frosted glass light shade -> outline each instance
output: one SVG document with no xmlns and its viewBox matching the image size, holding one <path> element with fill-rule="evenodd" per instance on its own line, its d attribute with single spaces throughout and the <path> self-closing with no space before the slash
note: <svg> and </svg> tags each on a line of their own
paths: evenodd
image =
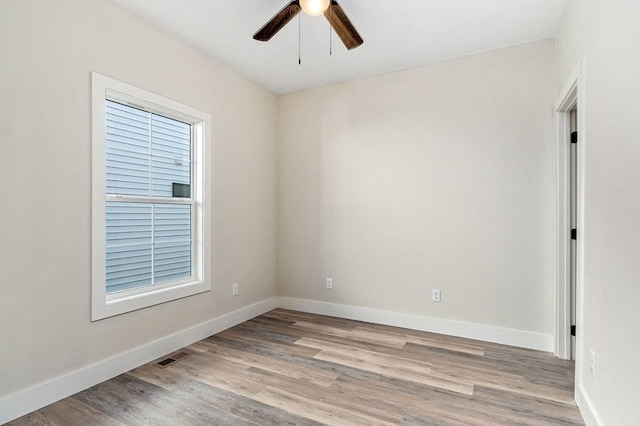
<svg viewBox="0 0 640 426">
<path fill-rule="evenodd" d="M 330 5 L 330 0 L 299 0 L 300 6 L 305 13 L 312 16 L 318 16 L 323 14 L 327 10 Z"/>
</svg>

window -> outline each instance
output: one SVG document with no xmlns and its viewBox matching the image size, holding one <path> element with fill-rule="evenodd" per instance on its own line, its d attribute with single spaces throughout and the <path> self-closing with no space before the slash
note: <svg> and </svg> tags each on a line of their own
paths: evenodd
<svg viewBox="0 0 640 426">
<path fill-rule="evenodd" d="M 92 321 L 210 290 L 210 281 L 205 274 L 209 269 L 204 254 L 208 244 L 208 221 L 205 214 L 205 200 L 204 147 L 210 119 L 208 114 L 93 72 L 92 127 L 93 158 L 92 269 Z"/>
</svg>

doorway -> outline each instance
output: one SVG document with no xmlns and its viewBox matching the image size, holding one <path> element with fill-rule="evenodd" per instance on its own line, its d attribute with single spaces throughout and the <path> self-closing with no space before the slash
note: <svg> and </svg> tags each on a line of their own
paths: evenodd
<svg viewBox="0 0 640 426">
<path fill-rule="evenodd" d="M 577 255 L 577 240 L 578 236 L 577 227 L 578 210 L 577 193 L 578 187 L 577 183 L 578 153 L 578 130 L 577 121 L 578 113 L 576 104 L 569 113 L 569 133 L 568 137 L 569 141 L 569 189 L 568 193 L 569 199 L 569 230 L 570 234 L 569 249 L 569 289 L 570 347 L 569 354 L 571 360 L 575 360 L 576 352 L 576 340 L 577 318 L 576 311 Z"/>
<path fill-rule="evenodd" d="M 556 139 L 557 159 L 557 181 L 556 250 L 556 280 L 555 339 L 554 354 L 560 358 L 576 360 L 576 368 L 581 361 L 581 341 L 580 336 L 582 320 L 582 289 L 584 225 L 583 203 L 584 197 L 584 96 L 583 59 L 574 70 L 555 104 L 557 131 Z"/>
</svg>

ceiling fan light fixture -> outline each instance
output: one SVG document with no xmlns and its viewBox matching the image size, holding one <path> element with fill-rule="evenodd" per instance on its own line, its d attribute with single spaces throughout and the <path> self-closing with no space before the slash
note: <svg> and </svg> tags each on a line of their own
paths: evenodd
<svg viewBox="0 0 640 426">
<path fill-rule="evenodd" d="M 300 6 L 305 13 L 312 16 L 317 16 L 321 15 L 329 8 L 330 4 L 330 0 L 299 0 Z"/>
</svg>

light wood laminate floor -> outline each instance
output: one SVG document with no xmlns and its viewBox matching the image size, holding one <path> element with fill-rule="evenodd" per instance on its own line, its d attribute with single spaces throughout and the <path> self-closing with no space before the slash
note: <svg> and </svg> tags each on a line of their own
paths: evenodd
<svg viewBox="0 0 640 426">
<path fill-rule="evenodd" d="M 554 358 L 548 353 L 374 324 L 277 309 L 183 349 L 186 356 L 163 368 L 154 362 L 135 369 L 14 421 L 10 425 L 313 425 L 319 424 L 362 425 L 583 425 L 583 421 L 573 401 L 574 363 Z"/>
</svg>

